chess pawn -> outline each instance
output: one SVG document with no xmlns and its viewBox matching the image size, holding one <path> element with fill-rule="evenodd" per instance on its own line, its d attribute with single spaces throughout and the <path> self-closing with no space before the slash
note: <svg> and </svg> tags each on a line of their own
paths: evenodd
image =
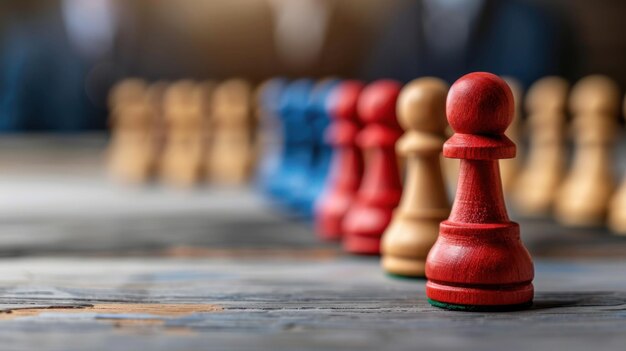
<svg viewBox="0 0 626 351">
<path fill-rule="evenodd" d="M 276 177 L 279 171 L 283 140 L 279 115 L 279 102 L 287 83 L 284 79 L 274 78 L 264 82 L 255 90 L 254 97 L 256 118 L 259 124 L 257 129 L 256 144 L 259 156 L 259 161 L 257 164 L 255 182 L 261 190 L 270 196 L 270 191 L 272 179 Z"/>
<path fill-rule="evenodd" d="M 256 124 L 252 114 L 252 90 L 248 82 L 240 79 L 232 79 L 222 83 L 216 87 L 211 101 L 212 109 L 211 117 L 212 133 L 211 142 L 207 160 L 208 167 L 207 172 L 209 180 L 213 182 L 230 185 L 242 184 L 248 181 L 252 173 L 255 161 L 254 138 L 256 131 Z"/>
<path fill-rule="evenodd" d="M 584 78 L 574 86 L 570 100 L 570 107 L 574 115 L 572 124 L 575 143 L 575 150 L 571 169 L 558 192 L 555 205 L 555 216 L 560 223 L 570 226 L 597 226 L 605 223 L 610 198 L 614 189 L 614 178 L 612 164 L 612 150 L 614 146 L 615 134 L 618 127 L 616 116 L 619 110 L 619 91 L 617 85 L 607 77 L 595 75 Z"/>
<path fill-rule="evenodd" d="M 340 240 L 343 234 L 342 227 L 342 222 L 354 200 L 361 182 L 363 170 L 363 157 L 356 143 L 356 139 L 361 127 L 357 113 L 357 103 L 364 86 L 360 81 L 345 81 L 333 93 L 327 105 L 332 122 L 325 134 L 325 141 L 333 147 L 332 160 L 325 189 L 315 205 L 315 212 L 314 216 L 316 232 L 323 240 Z"/>
<path fill-rule="evenodd" d="M 515 309 L 532 304 L 534 270 L 531 258 L 520 239 L 520 229 L 518 224 L 509 220 L 504 201 L 499 169 L 498 159 L 515 157 L 515 145 L 503 134 L 512 120 L 514 109 L 514 101 L 510 88 L 500 77 L 489 73 L 478 72 L 463 76 L 452 85 L 446 103 L 447 119 L 455 134 L 444 143 L 443 156 L 460 159 L 460 171 L 456 195 L 449 218 L 440 224 L 439 236 L 426 260 L 426 292 L 429 302 L 435 306 L 448 309 L 464 310 Z"/>
<path fill-rule="evenodd" d="M 166 133 L 166 129 L 164 115 L 164 97 L 169 84 L 164 81 L 160 81 L 150 84 L 146 92 L 148 101 L 150 105 L 155 112 L 154 123 L 154 139 L 156 152 L 154 169 L 160 169 L 160 156 L 162 155 L 165 145 Z"/>
<path fill-rule="evenodd" d="M 621 235 L 626 235 L 626 175 L 622 181 L 622 182 L 617 191 L 614 195 L 609 205 L 609 215 L 608 220 L 609 228 L 615 233 Z M 624 114 L 626 117 L 626 100 L 625 98 L 623 108 Z"/>
<path fill-rule="evenodd" d="M 330 164 L 331 152 L 331 147 L 324 141 L 324 135 L 330 122 L 330 118 L 328 114 L 327 103 L 330 97 L 337 86 L 338 80 L 331 78 L 326 78 L 317 82 L 312 90 L 306 105 L 306 125 L 311 131 L 311 156 L 310 163 L 306 165 L 307 177 L 305 185 L 295 193 L 293 195 L 293 206 L 299 214 L 305 218 L 314 218 L 314 204 L 324 189 Z"/>
<path fill-rule="evenodd" d="M 361 149 L 369 153 L 369 157 L 361 184 L 356 197 L 343 222 L 343 245 L 345 250 L 352 253 L 376 255 L 380 253 L 380 245 L 381 237 L 391 219 L 393 211 L 398 204 L 402 193 L 402 186 L 399 173 L 397 158 L 394 147 L 397 140 L 402 135 L 402 130 L 396 119 L 396 101 L 401 87 L 397 82 L 388 80 L 381 80 L 370 84 L 364 89 L 359 98 L 357 107 L 358 115 L 365 124 L 364 128 L 357 137 L 357 143 Z"/>
<path fill-rule="evenodd" d="M 279 112 L 282 127 L 283 139 L 283 146 L 279 171 L 271 185 L 271 192 L 279 203 L 293 209 L 297 200 L 296 195 L 307 186 L 309 166 L 313 157 L 312 146 L 312 131 L 307 121 L 306 106 L 314 86 L 313 81 L 306 79 L 299 79 L 290 83 L 281 96 Z"/>
<path fill-rule="evenodd" d="M 439 230 L 439 223 L 448 216 L 450 209 L 440 163 L 440 156 L 444 143 L 447 124 L 445 112 L 445 104 L 448 87 L 443 81 L 433 78 L 421 78 L 409 83 L 400 93 L 397 106 L 398 119 L 405 132 L 396 145 L 397 153 L 406 157 L 406 174 L 404 190 L 398 207 L 394 212 L 392 221 L 383 236 L 381 249 L 383 270 L 396 275 L 420 277 L 424 275 L 426 257 L 437 238 Z"/>
<path fill-rule="evenodd" d="M 134 184 L 146 182 L 153 174 L 156 154 L 156 147 L 154 138 L 155 132 L 154 125 L 155 113 L 146 96 L 146 84 L 141 79 L 126 79 L 113 88 L 109 98 L 111 114 L 112 139 L 108 152 L 108 167 L 110 175 L 115 179 L 121 182 Z"/>
<path fill-rule="evenodd" d="M 144 80 L 137 78 L 129 78 L 121 81 L 113 86 L 109 95 L 108 104 L 111 112 L 116 112 L 116 109 L 135 103 L 145 97 L 147 87 Z M 116 117 L 114 114 L 112 117 Z"/>
<path fill-rule="evenodd" d="M 456 193 L 456 189 L 459 172 L 459 160 L 455 159 L 442 157 L 440 158 L 442 165 L 443 172 L 446 185 L 449 194 L 453 195 Z M 448 126 L 445 133 L 449 137 L 454 134 L 451 128 Z"/>
<path fill-rule="evenodd" d="M 197 84 L 191 81 L 181 81 L 171 85 L 164 94 L 164 116 L 166 127 L 166 141 L 162 156 L 160 173 L 163 181 L 173 186 L 185 188 L 197 185 L 200 181 L 202 174 L 205 145 L 204 128 L 204 105 L 206 101 L 205 97 Z"/>
<path fill-rule="evenodd" d="M 514 97 L 515 105 L 513 120 L 504 134 L 517 145 L 516 157 L 509 159 L 504 159 L 500 161 L 501 178 L 505 197 L 507 197 L 511 190 L 515 181 L 516 177 L 519 173 L 520 169 L 520 159 L 522 158 L 522 154 L 520 151 L 520 147 L 521 111 L 521 107 L 523 99 L 523 91 L 520 83 L 516 79 L 509 77 L 503 77 L 503 78 L 510 88 Z"/>
<path fill-rule="evenodd" d="M 527 162 L 516 182 L 512 199 L 519 213 L 526 216 L 544 216 L 549 214 L 555 199 L 558 187 L 563 177 L 565 166 L 564 134 L 566 117 L 566 105 L 569 86 L 566 80 L 558 77 L 546 77 L 536 82 L 528 91 L 526 102 L 526 108 L 528 112 L 529 144 Z"/>
</svg>

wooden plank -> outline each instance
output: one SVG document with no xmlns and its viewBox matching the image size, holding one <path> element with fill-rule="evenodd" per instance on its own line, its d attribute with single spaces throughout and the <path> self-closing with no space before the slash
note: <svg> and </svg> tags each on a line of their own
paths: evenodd
<svg viewBox="0 0 626 351">
<path fill-rule="evenodd" d="M 462 313 L 434 309 L 425 300 L 423 280 L 397 280 L 384 275 L 376 258 L 343 255 L 336 245 L 319 243 L 308 224 L 288 217 L 267 206 L 253 191 L 204 188 L 192 193 L 177 193 L 155 186 L 135 192 L 108 184 L 91 156 L 100 146 L 94 144 L 83 151 L 65 152 L 50 146 L 52 158 L 64 155 L 67 168 L 76 161 L 82 171 L 73 174 L 70 169 L 52 168 L 49 173 L 33 174 L 29 161 L 22 165 L 15 153 L 11 170 L 0 174 L 0 256 L 0 338 L 3 350 L 88 350 L 111 349 L 192 350 L 201 349 L 336 350 L 424 349 L 503 350 L 503 345 L 512 350 L 565 349 L 572 351 L 593 349 L 623 350 L 626 343 L 626 239 L 610 235 L 605 229 L 573 230 L 560 227 L 550 220 L 521 221 L 523 238 L 536 257 L 535 304 L 531 310 L 505 313 Z M 31 195 L 34 188 L 48 195 L 42 198 Z M 73 150 L 79 145 L 68 142 L 68 149 Z M 0 147 L 0 164 L 6 161 Z M 38 171 L 50 170 L 39 163 Z"/>
<path fill-rule="evenodd" d="M 0 288 L 4 311 L 20 309 L 11 316 L 0 314 L 0 333 L 2 337 L 28 332 L 30 337 L 13 337 L 7 346 L 19 348 L 30 343 L 30 338 L 51 338 L 55 343 L 40 346 L 45 350 L 58 348 L 87 349 L 108 339 L 118 339 L 112 346 L 151 345 L 156 350 L 175 348 L 201 348 L 209 342 L 216 348 L 306 349 L 359 347 L 365 349 L 426 347 L 451 348 L 462 344 L 469 349 L 495 349 L 505 341 L 512 349 L 534 349 L 556 345 L 569 345 L 571 350 L 587 350 L 592 342 L 603 339 L 603 349 L 616 349 L 626 341 L 626 280 L 612 278 L 622 275 L 626 262 L 600 261 L 560 262 L 538 261 L 535 306 L 529 311 L 502 313 L 463 313 L 440 310 L 429 306 L 425 301 L 423 280 L 395 280 L 382 274 L 375 259 L 346 258 L 326 260 L 278 259 L 186 259 L 54 258 L 4 259 L 0 267 Z M 68 337 L 79 330 L 80 336 Z"/>
</svg>

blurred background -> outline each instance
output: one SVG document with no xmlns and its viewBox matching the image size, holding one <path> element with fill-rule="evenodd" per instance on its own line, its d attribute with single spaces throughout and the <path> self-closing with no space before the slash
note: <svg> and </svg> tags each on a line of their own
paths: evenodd
<svg viewBox="0 0 626 351">
<path fill-rule="evenodd" d="M 561 75 L 572 81 L 587 74 L 600 73 L 610 76 L 623 87 L 626 83 L 625 1 L 616 0 L 386 0 L 176 0 L 3 0 L 0 5 L 0 130 L 7 132 L 22 131 L 75 131 L 104 129 L 107 124 L 107 94 L 113 84 L 123 78 L 133 76 L 149 80 L 244 78 L 256 83 L 273 76 L 318 78 L 332 75 L 344 78 L 372 79 L 386 77 L 406 81 L 422 75 L 438 76 L 451 82 L 468 71 L 484 70 L 517 78 L 526 87 L 540 77 L 551 74 Z"/>
</svg>

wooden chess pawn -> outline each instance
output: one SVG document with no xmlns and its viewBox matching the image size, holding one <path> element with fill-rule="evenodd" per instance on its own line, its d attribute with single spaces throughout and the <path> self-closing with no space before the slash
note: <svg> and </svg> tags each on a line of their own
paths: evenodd
<svg viewBox="0 0 626 351">
<path fill-rule="evenodd" d="M 212 132 L 211 143 L 207 160 L 207 167 L 208 180 L 212 182 L 231 185 L 241 184 L 247 182 L 252 173 L 256 158 L 254 137 L 256 133 L 256 123 L 252 113 L 252 90 L 248 82 L 240 79 L 232 79 L 219 84 L 215 89 L 211 103 L 211 116 Z"/>
<path fill-rule="evenodd" d="M 155 158 L 155 164 L 154 166 L 155 170 L 161 168 L 160 164 L 161 156 L 165 147 L 166 129 L 164 115 L 164 96 L 169 84 L 164 81 L 160 81 L 150 84 L 146 92 L 148 101 L 155 113 L 154 122 Z"/>
<path fill-rule="evenodd" d="M 609 215 L 608 220 L 609 228 L 615 233 L 621 235 L 626 235 L 626 175 L 624 178 L 616 193 L 614 194 L 612 199 L 609 205 Z M 626 99 L 624 99 L 623 110 L 626 117 Z"/>
<path fill-rule="evenodd" d="M 453 196 L 456 192 L 456 189 L 459 172 L 459 160 L 450 158 L 441 157 L 440 160 L 442 164 L 443 173 L 447 189 L 449 194 Z M 454 134 L 451 128 L 448 126 L 445 132 L 446 136 L 451 136 Z"/>
<path fill-rule="evenodd" d="M 561 224 L 572 226 L 597 226 L 605 223 L 610 198 L 614 189 L 614 177 L 612 163 L 612 150 L 614 146 L 615 134 L 618 128 L 617 117 L 620 103 L 618 86 L 607 77 L 595 75 L 584 78 L 574 86 L 570 100 L 570 106 L 574 115 L 573 124 L 573 131 L 575 143 L 575 151 L 572 163 L 572 167 L 557 195 L 555 206 L 555 217 Z"/>
<path fill-rule="evenodd" d="M 164 182 L 177 187 L 189 187 L 199 184 L 202 175 L 205 145 L 205 137 L 204 133 L 205 117 L 203 104 L 207 102 L 197 84 L 191 81 L 181 81 L 173 84 L 166 90 L 164 98 L 164 115 L 166 126 L 166 140 L 161 161 L 161 176 Z"/>
<path fill-rule="evenodd" d="M 451 86 L 446 105 L 447 118 L 455 134 L 444 143 L 443 156 L 460 159 L 460 171 L 456 195 L 449 218 L 440 224 L 439 237 L 428 255 L 426 265 L 426 293 L 430 303 L 438 307 L 455 310 L 516 309 L 529 306 L 532 302 L 534 291 L 532 283 L 534 272 L 532 259 L 520 240 L 520 228 L 518 224 L 509 220 L 504 201 L 498 159 L 515 157 L 515 146 L 504 133 L 513 118 L 514 102 L 510 88 L 500 77 L 489 73 L 477 72 L 462 77 Z"/>
<path fill-rule="evenodd" d="M 271 184 L 274 178 L 277 177 L 280 168 L 283 140 L 281 133 L 282 128 L 279 113 L 279 105 L 281 97 L 287 85 L 287 81 L 280 78 L 273 78 L 262 83 L 255 89 L 254 98 L 254 111 L 258 125 L 255 138 L 256 140 L 255 147 L 258 151 L 258 159 L 256 173 L 256 183 L 267 195 L 271 195 Z"/>
<path fill-rule="evenodd" d="M 406 157 L 406 175 L 404 189 L 400 203 L 394 212 L 392 221 L 383 236 L 381 249 L 383 269 L 391 274 L 418 277 L 424 276 L 426 258 L 438 235 L 440 222 L 448 217 L 450 209 L 440 163 L 440 156 L 445 139 L 445 130 L 447 126 L 445 111 L 445 104 L 448 87 L 443 81 L 433 78 L 422 78 L 413 81 L 403 88 L 399 97 L 397 108 L 399 121 L 405 132 L 395 145 L 397 153 Z"/>
<path fill-rule="evenodd" d="M 365 88 L 359 97 L 358 106 L 358 115 L 366 125 L 357 137 L 357 143 L 361 149 L 369 153 L 363 178 L 355 200 L 347 213 L 343 223 L 343 247 L 349 253 L 376 255 L 380 254 L 380 241 L 383 233 L 390 222 L 393 211 L 398 204 L 402 193 L 402 187 L 395 150 L 395 143 L 402 134 L 402 130 L 396 119 L 396 102 L 401 87 L 397 82 L 386 80 L 380 80 L 372 83 Z"/>
<path fill-rule="evenodd" d="M 512 197 L 515 207 L 520 214 L 527 216 L 545 216 L 549 214 L 552 208 L 558 187 L 563 177 L 565 169 L 565 148 L 564 135 L 566 116 L 566 108 L 569 85 L 566 80 L 558 77 L 546 77 L 536 82 L 528 91 L 526 102 L 526 108 L 529 114 L 528 120 L 529 140 L 528 156 L 526 164 L 516 182 Z"/>
<path fill-rule="evenodd" d="M 147 99 L 145 82 L 138 79 L 127 79 L 115 86 L 110 95 L 109 102 L 111 113 L 111 121 L 112 133 L 111 142 L 108 152 L 108 167 L 110 175 L 115 179 L 124 183 L 144 183 L 153 175 L 156 155 L 155 132 L 155 111 Z"/>
<path fill-rule="evenodd" d="M 340 240 L 343 235 L 342 223 L 356 196 L 362 178 L 363 168 L 363 156 L 357 145 L 356 140 L 361 127 L 357 113 L 357 103 L 364 86 L 360 81 L 345 81 L 335 90 L 329 104 L 329 114 L 332 119 L 332 123 L 325 132 L 325 139 L 333 148 L 332 160 L 326 187 L 315 205 L 315 227 L 318 234 L 323 240 Z"/>
<path fill-rule="evenodd" d="M 520 161 L 522 158 L 522 154 L 520 150 L 520 138 L 522 121 L 521 120 L 521 107 L 523 99 L 523 91 L 520 83 L 516 79 L 509 77 L 502 77 L 509 86 L 513 95 L 515 103 L 515 110 L 513 120 L 504 134 L 517 145 L 516 157 L 509 159 L 504 159 L 500 161 L 501 176 L 503 188 L 506 198 L 511 190 L 518 174 L 520 170 Z"/>
</svg>

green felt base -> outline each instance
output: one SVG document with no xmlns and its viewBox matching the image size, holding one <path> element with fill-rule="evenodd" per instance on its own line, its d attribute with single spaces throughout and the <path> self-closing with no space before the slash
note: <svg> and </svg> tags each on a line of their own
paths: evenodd
<svg viewBox="0 0 626 351">
<path fill-rule="evenodd" d="M 532 306 L 533 302 L 531 301 L 525 303 L 512 305 L 503 305 L 499 306 L 489 305 L 484 306 L 480 305 L 464 305 L 452 304 L 438 301 L 430 299 L 427 301 L 433 306 L 449 310 L 457 311 L 478 312 L 497 312 L 516 311 L 526 309 Z"/>
<path fill-rule="evenodd" d="M 386 275 L 392 278 L 396 279 L 405 280 L 409 280 L 413 281 L 418 280 L 423 280 L 427 279 L 423 276 L 414 276 L 402 275 L 394 273 L 389 272 L 385 272 Z"/>
</svg>

